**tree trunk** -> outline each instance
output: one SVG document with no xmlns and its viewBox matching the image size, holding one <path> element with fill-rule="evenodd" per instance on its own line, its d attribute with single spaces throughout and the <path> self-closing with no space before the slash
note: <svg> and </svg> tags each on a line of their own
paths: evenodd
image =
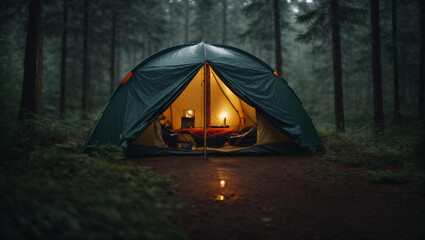
<svg viewBox="0 0 425 240">
<path fill-rule="evenodd" d="M 394 101 L 394 119 L 395 123 L 400 123 L 400 99 L 399 92 L 398 63 L 398 58 L 397 37 L 397 2 L 396 0 L 392 0 L 392 27 L 393 49 L 393 69 Z"/>
<path fill-rule="evenodd" d="M 86 111 L 88 107 L 87 98 L 87 94 L 89 85 L 88 72 L 89 68 L 88 63 L 88 18 L 89 4 L 89 0 L 85 0 L 84 3 L 84 9 L 83 30 L 83 66 L 82 89 L 82 111 Z"/>
<path fill-rule="evenodd" d="M 282 65 L 281 46 L 281 38 L 280 19 L 280 13 L 279 0 L 273 0 L 274 4 L 273 3 L 274 11 L 274 29 L 275 49 L 275 55 L 276 71 L 280 77 L 282 74 Z"/>
<path fill-rule="evenodd" d="M 344 131 L 345 127 L 344 110 L 343 97 L 342 74 L 342 67 L 340 39 L 340 30 L 338 14 L 338 7 L 337 0 L 331 0 L 331 16 L 332 38 L 332 44 L 333 66 L 334 93 L 334 101 L 335 121 L 337 130 Z"/>
<path fill-rule="evenodd" d="M 227 19 L 227 0 L 222 0 L 222 44 L 226 44 L 226 40 L 227 36 L 226 37 Z"/>
<path fill-rule="evenodd" d="M 188 43 L 189 29 L 189 0 L 186 0 L 186 8 L 185 25 L 185 43 Z"/>
<path fill-rule="evenodd" d="M 116 70 L 115 79 L 120 79 L 121 69 L 121 53 L 122 49 L 120 44 L 121 38 L 120 32 L 118 27 L 117 31 L 116 48 Z M 143 53 L 142 55 L 142 59 L 144 59 L 143 57 Z M 142 51 L 143 51 L 143 46 L 142 49 L 141 47 Z"/>
<path fill-rule="evenodd" d="M 419 66 L 419 82 L 418 103 L 418 113 L 421 115 L 425 114 L 424 113 L 424 104 L 425 72 L 425 3 L 422 1 L 420 1 L 420 49 L 419 53 L 420 57 Z"/>
<path fill-rule="evenodd" d="M 65 112 L 65 105 L 66 97 L 65 99 L 66 89 L 66 69 L 67 47 L 67 0 L 63 0 L 63 11 L 62 32 L 62 42 L 61 69 L 61 73 L 60 94 L 60 107 L 59 105 L 60 118 L 63 118 L 63 116 Z"/>
<path fill-rule="evenodd" d="M 38 47 L 37 52 L 37 78 L 36 97 L 36 112 L 38 112 L 40 108 L 41 104 L 41 97 L 42 86 L 42 82 L 43 58 L 43 51 L 42 47 L 43 43 L 43 39 L 41 35 L 39 35 Z"/>
<path fill-rule="evenodd" d="M 110 94 L 111 92 L 111 95 L 114 90 L 115 86 L 114 82 L 115 74 L 115 57 L 116 37 L 116 14 L 115 10 L 113 10 L 112 17 L 111 40 L 111 44 L 110 63 Z"/>
<path fill-rule="evenodd" d="M 373 92 L 374 114 L 374 132 L 382 132 L 384 128 L 383 103 L 382 77 L 381 66 L 380 37 L 379 4 L 379 0 L 371 0 L 371 13 L 372 47 L 372 66 L 373 88 Z"/>
<path fill-rule="evenodd" d="M 42 0 L 31 0 L 29 6 L 29 10 L 27 30 L 27 35 L 25 49 L 24 72 L 19 112 L 18 113 L 18 120 L 22 120 L 26 119 L 31 118 L 36 111 L 36 102 L 37 60 L 37 48 L 39 39 L 40 31 L 41 16 L 42 6 Z"/>
</svg>

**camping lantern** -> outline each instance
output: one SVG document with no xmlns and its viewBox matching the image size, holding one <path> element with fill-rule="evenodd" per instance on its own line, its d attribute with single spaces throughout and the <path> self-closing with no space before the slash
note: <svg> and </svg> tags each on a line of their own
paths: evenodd
<svg viewBox="0 0 425 240">
<path fill-rule="evenodd" d="M 189 118 L 194 118 L 195 116 L 195 111 L 190 109 L 186 110 L 184 110 L 183 115 L 184 117 Z"/>
<path fill-rule="evenodd" d="M 226 181 L 222 180 L 220 182 L 220 187 L 223 188 L 225 187 L 225 182 Z"/>
</svg>

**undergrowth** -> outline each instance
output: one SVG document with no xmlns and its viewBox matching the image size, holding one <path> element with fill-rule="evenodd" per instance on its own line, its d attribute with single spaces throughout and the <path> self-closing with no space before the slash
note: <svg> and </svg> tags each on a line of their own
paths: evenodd
<svg viewBox="0 0 425 240">
<path fill-rule="evenodd" d="M 1 213 L 0 238 L 5 239 L 73 239 L 77 238 L 98 239 L 183 239 L 186 235 L 172 222 L 174 214 L 182 208 L 168 200 L 173 191 L 168 178 L 156 175 L 147 168 L 132 165 L 126 161 L 121 148 L 109 146 L 98 147 L 90 154 L 79 154 L 80 143 L 75 140 L 85 134 L 88 128 L 77 121 L 62 121 L 53 117 L 36 118 L 18 126 L 11 124 L 8 129 L 8 133 L 2 136 L 0 148 L 3 157 L 0 170 L 0 209 Z"/>
<path fill-rule="evenodd" d="M 424 166 L 425 158 L 424 149 L 425 143 L 424 132 L 412 125 L 410 128 L 405 127 L 395 126 L 386 129 L 384 133 L 378 134 L 374 134 L 370 129 L 346 129 L 345 132 L 338 132 L 332 127 L 322 127 L 318 129 L 327 150 L 324 159 L 350 167 L 358 167 L 368 169 L 368 182 L 375 184 L 387 184 L 392 185 L 405 184 L 409 184 L 421 194 L 425 196 L 425 179 Z"/>
<path fill-rule="evenodd" d="M 422 148 L 424 143 L 421 137 L 421 132 L 407 131 L 404 132 L 396 128 L 386 129 L 385 133 L 375 134 L 371 131 L 366 129 L 346 129 L 345 132 L 339 132 L 331 127 L 320 127 L 319 132 L 327 150 L 324 158 L 351 167 L 364 167 L 372 169 L 392 168 L 390 167 L 400 168 L 423 167 L 419 160 L 424 156 L 417 150 Z M 415 165 L 417 163 L 420 165 Z"/>
<path fill-rule="evenodd" d="M 382 170 L 380 171 L 369 171 L 368 181 L 372 183 L 381 184 L 398 184 L 414 182 L 421 182 L 425 180 L 425 174 L 421 173 L 414 173 L 406 171 L 383 170 Z"/>
</svg>

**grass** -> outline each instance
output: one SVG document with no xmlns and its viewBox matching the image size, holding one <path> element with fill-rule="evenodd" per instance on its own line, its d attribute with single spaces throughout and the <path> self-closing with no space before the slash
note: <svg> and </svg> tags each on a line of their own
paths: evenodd
<svg viewBox="0 0 425 240">
<path fill-rule="evenodd" d="M 412 182 L 414 179 L 412 175 L 406 172 L 396 172 L 388 170 L 384 170 L 386 171 L 370 171 L 369 174 L 368 181 L 372 183 L 379 184 L 400 184 L 405 183 Z"/>
<path fill-rule="evenodd" d="M 424 171 L 425 155 L 423 147 L 425 144 L 425 134 L 418 128 L 414 127 L 419 125 L 412 124 L 410 128 L 405 127 L 401 130 L 399 125 L 392 128 L 387 128 L 383 134 L 374 134 L 371 130 L 365 129 L 347 129 L 342 133 L 337 131 L 332 127 L 320 127 L 319 132 L 327 149 L 324 159 L 330 161 L 349 167 L 363 168 L 368 170 L 368 182 L 375 184 L 397 185 L 404 184 L 408 184 L 413 187 L 418 194 L 425 195 L 425 175 Z"/>
<path fill-rule="evenodd" d="M 420 137 L 420 133 L 410 132 L 402 132 L 396 129 L 388 129 L 382 134 L 377 135 L 366 129 L 348 129 L 343 133 L 337 131 L 330 127 L 321 127 L 319 132 L 327 149 L 326 159 L 351 167 L 363 167 L 371 169 L 378 169 L 391 167 L 400 168 L 406 168 L 412 165 L 412 159 L 416 159 L 421 157 L 421 153 L 417 152 L 423 142 Z"/>
<path fill-rule="evenodd" d="M 375 184 L 395 185 L 406 184 L 410 184 L 414 187 L 416 192 L 420 194 L 425 196 L 425 173 L 423 172 L 412 171 L 402 170 L 380 170 L 376 171 L 369 171 L 368 176 L 368 182 Z"/>
<path fill-rule="evenodd" d="M 59 238 L 72 239 L 76 238 L 105 239 L 185 239 L 185 235 L 173 222 L 173 216 L 182 208 L 169 200 L 174 192 L 168 178 L 154 174 L 146 168 L 133 165 L 126 160 L 121 148 L 109 146 L 98 147 L 90 154 L 79 154 L 80 143 L 76 139 L 84 138 L 81 134 L 87 127 L 78 122 L 71 123 L 50 117 L 42 119 L 38 117 L 20 126 L 10 126 L 8 134 L 4 135 L 0 150 L 4 157 L 0 166 L 0 212 L 1 210 L 0 239 L 52 239 Z"/>
</svg>

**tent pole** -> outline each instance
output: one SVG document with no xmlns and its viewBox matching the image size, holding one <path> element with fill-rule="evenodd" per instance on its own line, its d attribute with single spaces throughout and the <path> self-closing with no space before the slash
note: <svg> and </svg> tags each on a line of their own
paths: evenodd
<svg viewBox="0 0 425 240">
<path fill-rule="evenodd" d="M 206 103 L 207 97 L 206 78 L 207 73 L 206 68 L 207 63 L 205 63 L 204 66 L 204 153 L 203 157 L 206 159 L 207 158 L 206 153 L 206 132 L 207 118 L 207 114 Z"/>
</svg>

